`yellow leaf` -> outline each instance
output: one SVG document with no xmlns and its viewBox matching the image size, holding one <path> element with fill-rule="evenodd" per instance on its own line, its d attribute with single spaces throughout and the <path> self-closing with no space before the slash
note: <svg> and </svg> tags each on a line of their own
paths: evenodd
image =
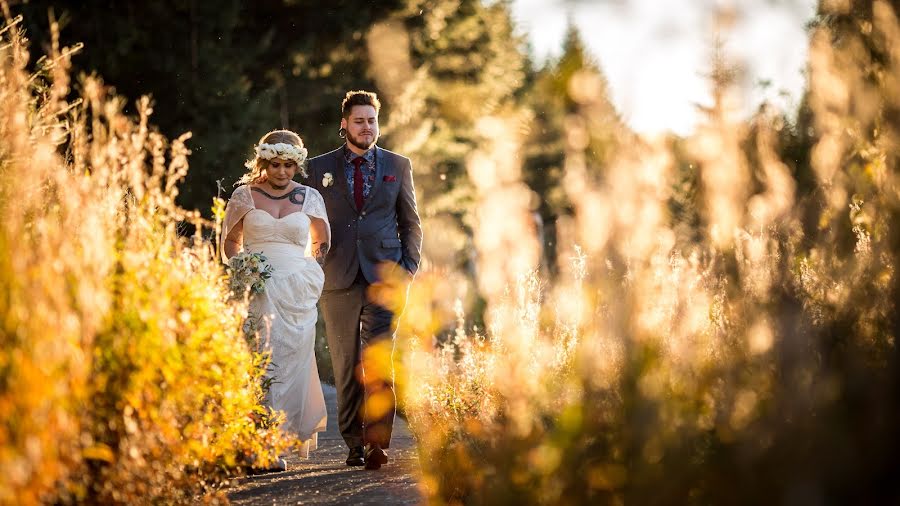
<svg viewBox="0 0 900 506">
<path fill-rule="evenodd" d="M 110 447 L 102 443 L 98 443 L 83 450 L 82 455 L 86 460 L 98 460 L 110 463 L 114 461 L 114 454 Z"/>
</svg>

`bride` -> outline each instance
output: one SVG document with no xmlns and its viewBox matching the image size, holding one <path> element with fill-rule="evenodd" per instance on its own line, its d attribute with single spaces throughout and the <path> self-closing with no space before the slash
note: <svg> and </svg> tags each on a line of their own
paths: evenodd
<svg viewBox="0 0 900 506">
<path fill-rule="evenodd" d="M 315 331 L 317 316 L 316 304 L 323 288 L 324 275 L 321 265 L 330 245 L 330 229 L 322 197 L 316 190 L 291 180 L 297 172 L 304 174 L 303 164 L 308 154 L 299 135 L 287 130 L 275 130 L 263 136 L 256 148 L 256 157 L 245 164 L 249 170 L 240 180 L 227 205 L 224 223 L 222 253 L 226 260 L 241 251 L 263 254 L 274 270 L 263 292 L 252 296 L 249 309 L 253 315 L 263 318 L 260 327 L 268 330 L 268 345 L 271 352 L 271 362 L 266 376 L 273 379 L 265 401 L 273 408 L 287 414 L 283 428 L 293 433 L 303 442 L 299 453 L 304 457 L 317 446 L 317 433 L 326 429 L 326 407 L 314 357 Z"/>
</svg>

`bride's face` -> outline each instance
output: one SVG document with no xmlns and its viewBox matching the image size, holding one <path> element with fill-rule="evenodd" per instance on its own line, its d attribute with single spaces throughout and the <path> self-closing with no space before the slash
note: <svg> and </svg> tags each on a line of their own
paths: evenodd
<svg viewBox="0 0 900 506">
<path fill-rule="evenodd" d="M 293 178 L 296 173 L 298 167 L 296 162 L 292 160 L 285 160 L 281 158 L 274 158 L 269 161 L 268 166 L 265 171 L 267 181 L 276 186 L 283 186 L 288 184 Z"/>
</svg>

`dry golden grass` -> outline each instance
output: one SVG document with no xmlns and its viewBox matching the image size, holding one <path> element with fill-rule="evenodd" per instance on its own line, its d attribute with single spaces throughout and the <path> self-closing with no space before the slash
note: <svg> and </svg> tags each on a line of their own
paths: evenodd
<svg viewBox="0 0 900 506">
<path fill-rule="evenodd" d="M 494 158 L 491 142 L 470 161 L 482 217 L 475 237 L 482 293 L 488 301 L 487 329 L 468 329 L 460 309 L 456 334 L 441 343 L 433 336 L 448 320 L 439 314 L 442 276 L 420 275 L 407 311 L 406 408 L 421 448 L 425 494 L 434 504 L 821 504 L 849 502 L 883 503 L 897 501 L 896 466 L 900 356 L 897 352 L 897 260 L 900 253 L 900 183 L 897 172 L 899 98 L 894 87 L 900 80 L 900 26 L 887 1 L 873 2 L 874 24 L 837 38 L 824 23 L 811 33 L 810 104 L 816 136 L 810 147 L 814 181 L 808 194 L 798 194 L 794 162 L 777 154 L 783 119 L 767 109 L 748 123 L 738 120 L 728 81 L 715 82 L 717 101 L 704 125 L 686 142 L 699 187 L 693 204 L 700 218 L 698 226 L 682 223 L 669 210 L 677 189 L 675 154 L 666 138 L 619 144 L 616 158 L 596 181 L 583 153 L 591 131 L 570 132 L 564 187 L 576 209 L 561 247 L 570 264 L 553 284 L 534 273 L 534 231 L 526 220 L 527 206 L 513 196 L 521 178 L 507 155 L 518 147 L 501 144 Z M 602 115 L 601 106 L 573 80 L 572 98 L 582 105 L 576 127 Z"/>
<path fill-rule="evenodd" d="M 26 70 L 30 56 L 16 19 L 5 24 L 0 37 L 0 311 L 4 315 L 0 329 L 0 503 L 87 502 L 105 503 L 192 502 L 200 495 L 221 500 L 216 487 L 249 464 L 265 465 L 290 443 L 279 432 L 256 422 L 268 416 L 260 404 L 263 357 L 253 352 L 240 331 L 247 305 L 229 301 L 223 271 L 205 235 L 214 225 L 176 206 L 177 184 L 188 171 L 185 135 L 169 143 L 148 124 L 153 104 L 145 97 L 137 103 L 138 118 L 123 115 L 124 102 L 93 76 L 72 85 L 67 61 L 75 48 L 60 48 L 54 36 L 52 53 L 35 61 L 33 74 Z M 191 238 L 178 234 L 189 223 L 196 232 Z"/>
</svg>

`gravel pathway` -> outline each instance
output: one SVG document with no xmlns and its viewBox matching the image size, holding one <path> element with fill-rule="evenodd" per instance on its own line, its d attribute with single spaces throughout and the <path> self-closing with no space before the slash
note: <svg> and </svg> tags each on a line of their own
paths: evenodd
<svg viewBox="0 0 900 506">
<path fill-rule="evenodd" d="M 336 421 L 336 390 L 328 385 L 323 385 L 328 412 L 328 420 L 326 431 L 319 434 L 319 447 L 307 460 L 294 456 L 288 458 L 288 471 L 245 477 L 228 493 L 232 504 L 243 505 L 302 504 L 333 505 L 353 504 L 358 505 L 415 505 L 423 502 L 417 486 L 418 458 L 414 441 L 404 420 L 396 417 L 389 455 L 390 462 L 377 471 L 367 471 L 360 467 L 349 467 L 344 464 L 347 454 L 347 449 L 337 430 Z"/>
</svg>

